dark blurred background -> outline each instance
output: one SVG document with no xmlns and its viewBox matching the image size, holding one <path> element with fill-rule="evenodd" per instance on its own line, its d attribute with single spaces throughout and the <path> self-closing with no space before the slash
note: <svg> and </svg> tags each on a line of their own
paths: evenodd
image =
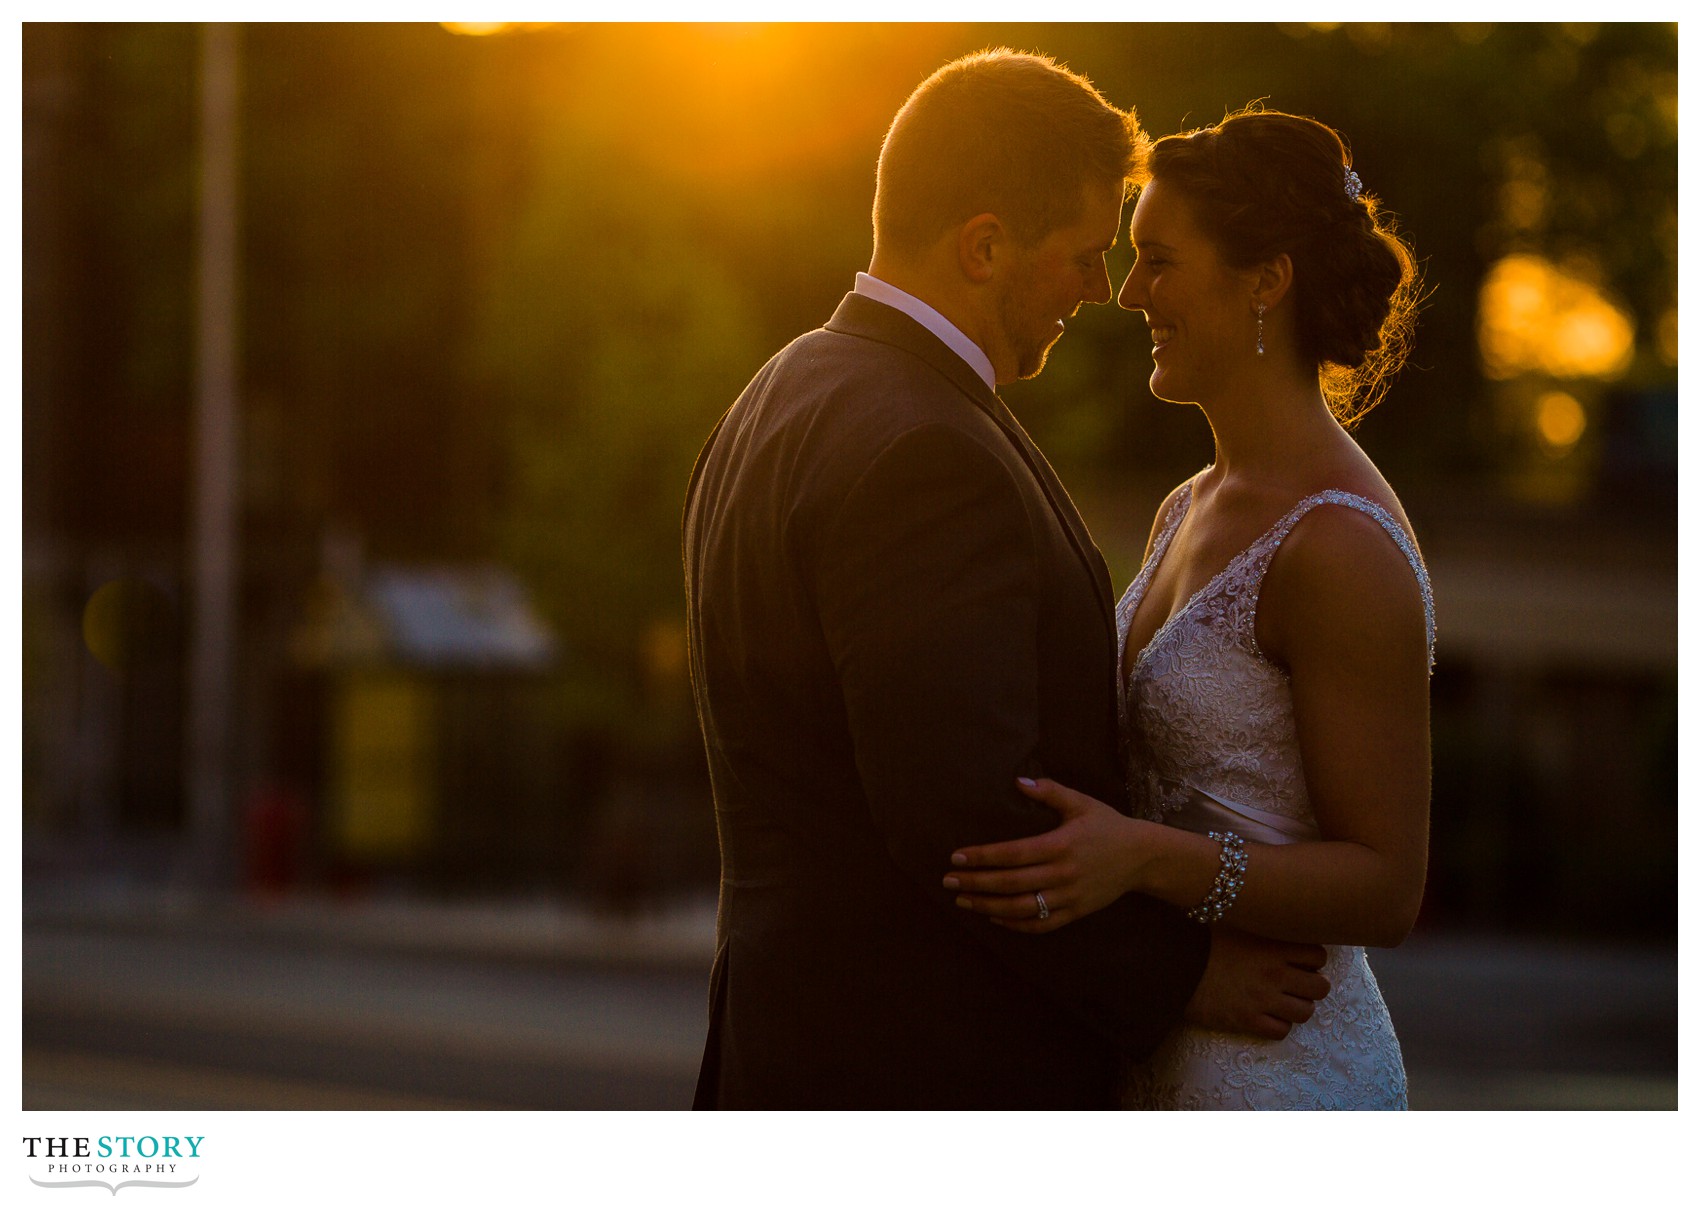
<svg viewBox="0 0 1700 1212">
<path fill-rule="evenodd" d="M 26 928 L 106 904 L 133 926 L 148 895 L 222 916 L 313 910 L 331 923 L 372 905 L 526 905 L 551 921 L 638 923 L 711 900 L 717 867 L 711 805 L 686 674 L 677 530 L 689 466 L 713 423 L 772 351 L 825 319 L 868 259 L 874 164 L 886 123 L 916 83 L 947 58 L 992 44 L 1045 51 L 1083 72 L 1155 134 L 1208 123 L 1255 99 L 1341 128 L 1365 184 L 1399 215 L 1431 289 L 1412 363 L 1357 433 L 1404 499 L 1430 564 L 1437 595 L 1432 866 L 1418 938 L 1472 936 L 1671 956 L 1669 1059 L 1674 1099 L 1676 883 L 1677 37 L 1675 25 L 246 25 L 23 25 L 23 826 Z M 1211 456 L 1198 413 L 1152 400 L 1140 323 L 1111 306 L 1082 312 L 1041 378 L 1004 393 L 1070 484 L 1121 585 L 1133 577 L 1157 501 Z"/>
</svg>

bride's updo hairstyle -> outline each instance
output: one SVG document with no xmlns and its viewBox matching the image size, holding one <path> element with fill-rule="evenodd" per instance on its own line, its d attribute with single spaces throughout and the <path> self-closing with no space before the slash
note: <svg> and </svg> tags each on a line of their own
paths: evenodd
<svg viewBox="0 0 1700 1212">
<path fill-rule="evenodd" d="M 1330 408 L 1341 423 L 1352 425 L 1378 403 L 1407 353 L 1418 304 L 1418 280 L 1412 256 L 1368 187 L 1351 174 L 1349 153 L 1335 130 L 1312 119 L 1252 108 L 1231 115 L 1214 126 L 1157 140 L 1149 161 L 1150 176 L 1185 194 L 1198 224 L 1230 266 L 1244 269 L 1286 253 L 1292 261 L 1296 337 L 1300 356 L 1317 367 Z"/>
</svg>

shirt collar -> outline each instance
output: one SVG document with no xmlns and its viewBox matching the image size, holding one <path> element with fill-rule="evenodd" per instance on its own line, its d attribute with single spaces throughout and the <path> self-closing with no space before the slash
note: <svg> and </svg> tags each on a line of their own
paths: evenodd
<svg viewBox="0 0 1700 1212">
<path fill-rule="evenodd" d="M 855 293 L 899 310 L 924 327 L 966 362 L 995 394 L 996 388 L 995 369 L 983 350 L 942 314 L 918 298 L 884 281 L 864 272 L 857 272 L 855 282 Z"/>
</svg>

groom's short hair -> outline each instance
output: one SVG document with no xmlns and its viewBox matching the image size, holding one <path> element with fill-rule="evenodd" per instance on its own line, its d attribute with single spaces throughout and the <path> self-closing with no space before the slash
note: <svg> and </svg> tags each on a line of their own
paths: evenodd
<svg viewBox="0 0 1700 1212">
<path fill-rule="evenodd" d="M 897 255 L 918 255 L 948 230 L 983 212 L 997 215 L 1017 239 L 1029 245 L 1078 218 L 1087 186 L 1129 181 L 1142 173 L 1149 144 L 1133 112 L 1114 108 L 1088 80 L 1045 56 L 998 48 L 964 56 L 938 69 L 912 93 L 889 127 L 880 155 L 874 210 L 875 244 Z"/>
</svg>

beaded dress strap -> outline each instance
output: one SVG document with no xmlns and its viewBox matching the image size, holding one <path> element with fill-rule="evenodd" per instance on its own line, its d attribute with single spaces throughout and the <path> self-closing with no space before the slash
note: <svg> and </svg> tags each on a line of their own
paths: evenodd
<svg viewBox="0 0 1700 1212">
<path fill-rule="evenodd" d="M 1165 514 L 1162 527 L 1157 540 L 1152 547 L 1152 556 L 1157 557 L 1160 551 L 1164 549 L 1185 516 L 1189 512 L 1194 486 L 1194 480 L 1190 479 L 1181 486 L 1181 491 L 1176 493 Z"/>
<path fill-rule="evenodd" d="M 1287 535 L 1309 511 L 1319 504 L 1338 504 L 1365 513 L 1379 523 L 1403 553 L 1414 572 L 1423 600 L 1429 669 L 1433 670 L 1436 635 L 1433 591 L 1428 573 L 1414 541 L 1397 519 L 1382 505 L 1368 498 L 1339 489 L 1330 489 L 1306 496 L 1259 542 L 1263 549 L 1258 552 L 1254 592 L 1260 592 L 1262 578 L 1274 553 Z"/>
<path fill-rule="evenodd" d="M 1174 496 L 1163 516 L 1162 523 L 1156 534 L 1149 551 L 1126 594 L 1118 605 L 1118 623 L 1121 641 L 1125 641 L 1127 629 L 1133 610 L 1142 599 L 1148 584 L 1181 522 L 1190 509 L 1193 481 L 1188 479 Z"/>
</svg>

